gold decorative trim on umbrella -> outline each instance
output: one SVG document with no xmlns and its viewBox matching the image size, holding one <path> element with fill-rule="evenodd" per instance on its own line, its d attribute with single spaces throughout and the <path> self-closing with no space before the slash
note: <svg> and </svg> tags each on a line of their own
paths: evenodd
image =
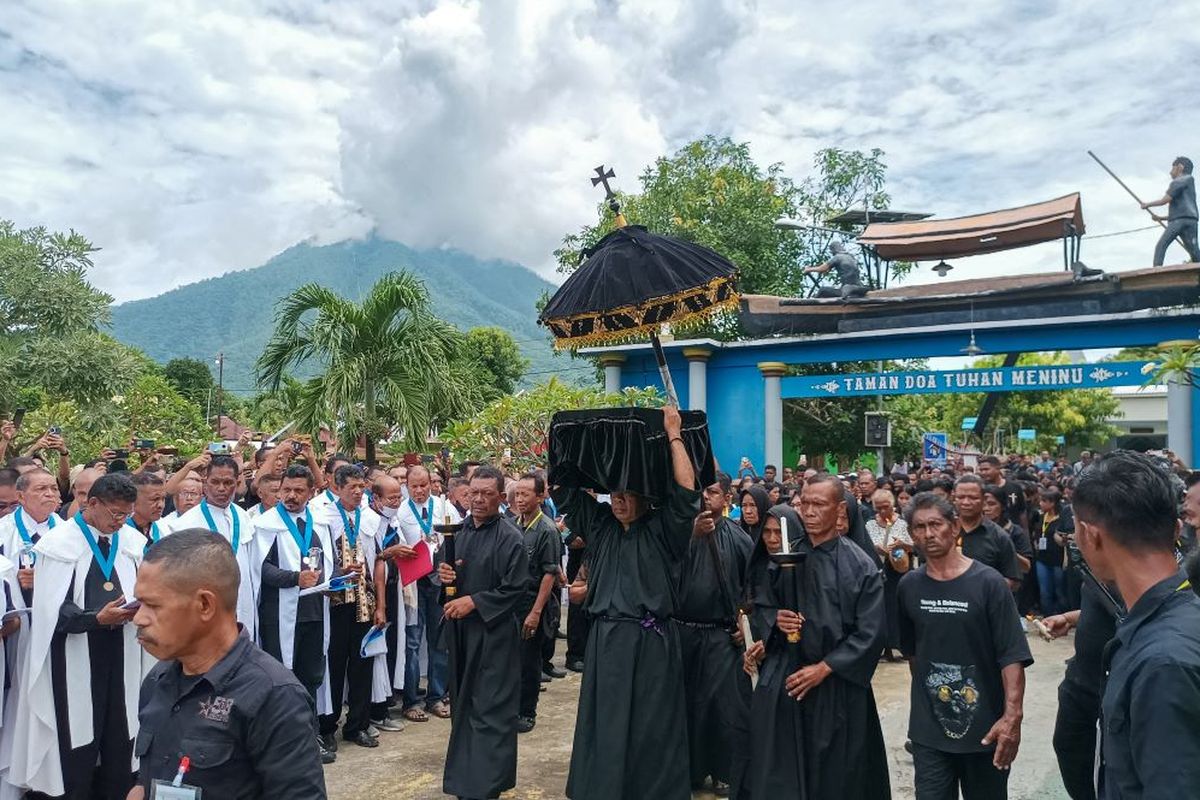
<svg viewBox="0 0 1200 800">
<path fill-rule="evenodd" d="M 561 318 L 547 319 L 543 322 L 552 332 L 556 349 L 571 349 L 588 346 L 619 344 L 650 336 L 658 332 L 664 323 L 675 325 L 701 320 L 737 304 L 736 275 L 716 277 L 705 285 L 667 296 L 652 298 L 642 303 L 596 312 L 588 312 Z"/>
</svg>

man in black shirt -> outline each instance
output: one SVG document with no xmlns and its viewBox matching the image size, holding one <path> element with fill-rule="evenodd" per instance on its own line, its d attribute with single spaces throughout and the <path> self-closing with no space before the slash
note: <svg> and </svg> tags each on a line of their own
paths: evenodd
<svg viewBox="0 0 1200 800">
<path fill-rule="evenodd" d="M 1107 678 L 1103 694 L 1101 727 L 1103 764 L 1100 796 L 1107 798 L 1193 798 L 1200 783 L 1200 602 L 1176 561 L 1177 495 L 1168 473 L 1143 454 L 1116 450 L 1081 475 L 1074 490 L 1075 536 L 1081 553 L 1098 579 L 1115 583 L 1129 611 L 1103 655 Z"/>
<path fill-rule="evenodd" d="M 1200 249 L 1197 245 L 1197 231 L 1198 213 L 1192 161 L 1180 155 L 1172 164 L 1170 172 L 1171 181 L 1164 196 L 1159 200 L 1142 203 L 1142 209 L 1168 205 L 1167 224 L 1155 248 L 1153 266 L 1159 266 L 1163 264 L 1167 247 L 1178 238 L 1187 252 L 1191 262 L 1200 261 Z M 1151 214 L 1156 221 L 1165 221 L 1161 215 Z"/>
<path fill-rule="evenodd" d="M 1021 574 L 1011 537 L 997 525 L 983 516 L 983 480 L 976 475 L 968 474 L 963 476 L 956 482 L 953 495 L 960 529 L 958 543 L 963 555 L 994 569 L 1010 582 L 1010 588 L 1015 588 L 1019 585 Z"/>
<path fill-rule="evenodd" d="M 129 800 L 151 797 L 151 786 L 159 780 L 171 784 L 186 757 L 189 764 L 182 783 L 203 791 L 203 797 L 236 800 L 255 798 L 326 798 L 326 791 L 315 735 L 315 707 L 309 694 L 286 667 L 258 648 L 239 627 L 236 617 L 240 572 L 229 545 L 207 531 L 192 529 L 171 534 L 148 551 L 137 581 L 140 606 L 134 619 L 142 646 L 159 661 L 142 684 L 136 752 L 140 759 L 138 783 Z"/>
<path fill-rule="evenodd" d="M 1115 634 L 1118 615 L 1125 612 L 1114 600 L 1114 592 L 1085 581 L 1082 586 L 1080 609 L 1045 618 L 1042 622 L 1055 639 L 1065 635 L 1075 627 L 1074 656 L 1068 660 L 1064 678 L 1058 689 L 1058 707 L 1053 738 L 1053 744 L 1065 788 L 1072 800 L 1096 800 L 1095 781 L 1096 730 L 1099 717 L 1103 679 L 1102 655 L 1105 646 Z"/>
<path fill-rule="evenodd" d="M 1025 682 L 1024 671 L 1033 661 L 1020 625 L 1020 618 L 1007 584 L 996 572 L 966 557 L 956 546 L 958 524 L 954 507 L 930 493 L 915 497 L 906 515 L 910 534 L 925 554 L 925 564 L 901 578 L 898 593 L 901 647 L 912 672 L 909 736 L 913 744 L 916 798 L 920 800 L 956 800 L 960 789 L 965 800 L 1007 798 L 1007 771 L 1019 749 Z"/>
<path fill-rule="evenodd" d="M 522 622 L 521 669 L 521 696 L 517 730 L 521 734 L 532 730 L 535 724 L 541 681 L 544 641 L 554 634 L 548 620 L 543 618 L 559 573 L 559 537 L 557 526 L 540 508 L 540 501 L 545 489 L 545 482 L 539 475 L 530 474 L 521 478 L 516 485 L 514 509 L 516 523 L 523 533 L 523 541 L 528 560 L 529 576 L 525 592 L 518 606 L 518 617 Z"/>
</svg>

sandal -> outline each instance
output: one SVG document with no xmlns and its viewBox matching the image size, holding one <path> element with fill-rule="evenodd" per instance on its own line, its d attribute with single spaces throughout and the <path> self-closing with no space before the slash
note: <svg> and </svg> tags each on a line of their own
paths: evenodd
<svg viewBox="0 0 1200 800">
<path fill-rule="evenodd" d="M 451 717 L 451 712 L 448 704 L 443 701 L 439 701 L 428 709 L 432 714 L 442 719 L 447 719 Z"/>
<path fill-rule="evenodd" d="M 408 720 L 414 722 L 422 722 L 429 721 L 429 716 L 420 708 L 415 706 L 403 711 L 403 717 Z"/>
</svg>

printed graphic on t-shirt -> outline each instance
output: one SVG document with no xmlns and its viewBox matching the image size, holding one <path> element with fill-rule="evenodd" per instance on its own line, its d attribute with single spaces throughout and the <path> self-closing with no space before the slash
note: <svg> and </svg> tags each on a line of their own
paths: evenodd
<svg viewBox="0 0 1200 800">
<path fill-rule="evenodd" d="M 943 599 L 925 599 L 923 598 L 919 600 L 921 611 L 926 613 L 935 614 L 947 614 L 952 615 L 969 613 L 970 607 L 969 602 Z"/>
<path fill-rule="evenodd" d="M 974 665 L 963 666 L 931 662 L 925 681 L 925 689 L 931 700 L 935 717 L 940 724 L 946 736 L 952 739 L 962 739 L 971 727 L 979 702 L 979 690 L 976 682 Z"/>
</svg>

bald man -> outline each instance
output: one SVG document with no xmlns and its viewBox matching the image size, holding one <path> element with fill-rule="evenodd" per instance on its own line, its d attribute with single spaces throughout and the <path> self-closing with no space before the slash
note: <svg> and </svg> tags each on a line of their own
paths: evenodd
<svg viewBox="0 0 1200 800">
<path fill-rule="evenodd" d="M 184 529 L 150 547 L 138 576 L 138 595 L 141 605 L 133 619 L 143 648 L 160 661 L 142 683 L 138 714 L 140 770 L 137 783 L 127 800 L 144 800 L 158 781 L 169 785 L 178 771 L 182 755 L 191 761 L 182 783 L 203 791 L 204 798 L 326 798 L 326 789 L 315 736 L 315 706 L 308 692 L 284 665 L 254 645 L 236 619 L 241 575 L 238 563 L 226 541 L 203 529 Z"/>
</svg>

